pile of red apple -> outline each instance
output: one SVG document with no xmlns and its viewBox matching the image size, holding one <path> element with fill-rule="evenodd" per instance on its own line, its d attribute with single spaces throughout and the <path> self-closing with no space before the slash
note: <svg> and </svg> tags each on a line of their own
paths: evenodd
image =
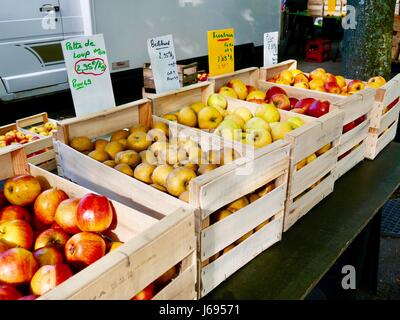
<svg viewBox="0 0 400 320">
<path fill-rule="evenodd" d="M 69 198 L 63 190 L 52 188 L 43 191 L 40 183 L 35 177 L 28 175 L 21 175 L 9 179 L 5 182 L 4 189 L 0 194 L 0 300 L 27 299 L 32 300 L 48 292 L 77 272 L 90 265 L 121 244 L 113 235 L 112 231 L 116 226 L 116 216 L 111 203 L 106 197 L 89 193 L 80 199 Z"/>
<path fill-rule="evenodd" d="M 41 139 L 40 138 L 40 137 L 29 134 L 26 134 L 16 129 L 7 132 L 3 135 L 0 135 L 0 148 L 6 147 L 13 144 L 25 144 L 32 141 Z"/>
<path fill-rule="evenodd" d="M 277 86 L 273 86 L 266 92 L 266 96 L 265 98 L 266 102 L 274 105 L 278 108 L 284 110 L 291 111 L 296 113 L 308 115 L 309 116 L 318 118 L 328 113 L 330 109 L 330 101 L 323 101 L 312 98 L 305 98 L 300 100 L 296 98 L 289 98 L 285 90 Z"/>
</svg>

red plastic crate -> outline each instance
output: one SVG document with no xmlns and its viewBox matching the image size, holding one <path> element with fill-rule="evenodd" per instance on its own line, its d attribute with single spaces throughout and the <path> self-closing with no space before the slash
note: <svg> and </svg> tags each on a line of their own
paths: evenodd
<svg viewBox="0 0 400 320">
<path fill-rule="evenodd" d="M 308 40 L 306 44 L 306 55 L 305 60 L 311 62 L 318 62 L 320 63 L 329 60 L 331 50 L 332 46 L 332 42 L 331 40 L 319 39 L 315 39 L 311 40 Z"/>
</svg>

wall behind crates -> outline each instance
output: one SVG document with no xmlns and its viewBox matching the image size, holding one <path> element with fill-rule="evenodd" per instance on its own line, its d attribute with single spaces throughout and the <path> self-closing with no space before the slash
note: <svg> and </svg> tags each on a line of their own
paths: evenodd
<svg viewBox="0 0 400 320">
<path fill-rule="evenodd" d="M 235 44 L 239 45 L 253 42 L 256 46 L 263 45 L 263 33 L 279 30 L 280 22 L 280 0 L 151 0 L 142 1 L 122 0 L 113 1 L 105 0 L 92 0 L 94 32 L 104 34 L 110 63 L 114 62 L 129 61 L 129 67 L 121 69 L 123 70 L 139 68 L 149 61 L 146 44 L 148 38 L 168 34 L 173 34 L 177 57 L 180 60 L 203 56 L 207 55 L 207 30 L 233 27 L 236 31 L 235 36 Z"/>
</svg>

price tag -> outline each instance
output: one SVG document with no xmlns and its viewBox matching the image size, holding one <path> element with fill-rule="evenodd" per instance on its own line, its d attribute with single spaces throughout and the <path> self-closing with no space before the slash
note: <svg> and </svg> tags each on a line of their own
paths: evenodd
<svg viewBox="0 0 400 320">
<path fill-rule="evenodd" d="M 265 33 L 264 36 L 264 67 L 270 66 L 278 63 L 278 39 L 279 35 L 277 30 L 276 32 Z"/>
<path fill-rule="evenodd" d="M 95 112 L 101 111 L 115 106 L 115 102 L 110 74 L 110 70 L 103 35 L 100 34 L 86 37 L 74 38 L 62 41 L 62 46 L 68 77 L 76 114 L 79 117 Z"/>
<path fill-rule="evenodd" d="M 167 92 L 165 91 L 175 90 L 180 88 L 179 76 L 177 68 L 175 51 L 173 41 L 172 35 L 160 36 L 162 37 L 151 38 L 147 40 L 148 53 L 150 58 L 152 71 L 153 73 L 156 90 L 157 93 Z"/>
<path fill-rule="evenodd" d="M 209 69 L 210 77 L 234 72 L 234 29 L 224 29 L 222 30 L 214 30 L 208 31 L 208 49 Z"/>
</svg>

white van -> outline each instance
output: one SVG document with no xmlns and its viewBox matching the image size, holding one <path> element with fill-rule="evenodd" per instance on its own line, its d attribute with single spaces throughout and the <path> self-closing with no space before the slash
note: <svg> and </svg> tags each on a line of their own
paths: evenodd
<svg viewBox="0 0 400 320">
<path fill-rule="evenodd" d="M 84 27 L 80 0 L 1 0 L 0 8 L 0 99 L 6 101 L 67 89 L 68 87 L 67 78 L 60 41 L 66 38 L 84 35 Z"/>
</svg>

